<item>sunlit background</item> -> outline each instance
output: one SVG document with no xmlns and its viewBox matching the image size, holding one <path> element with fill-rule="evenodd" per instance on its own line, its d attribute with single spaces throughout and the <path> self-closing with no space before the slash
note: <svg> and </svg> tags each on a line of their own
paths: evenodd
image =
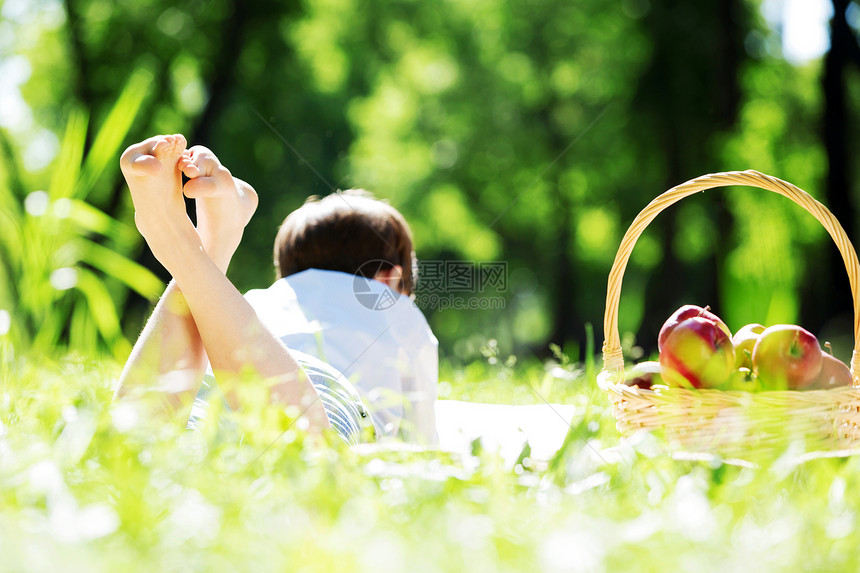
<svg viewBox="0 0 860 573">
<path fill-rule="evenodd" d="M 856 243 L 858 192 L 858 2 L 812 0 L 322 0 L 247 2 L 236 0 L 0 0 L 0 571 L 180 571 L 482 571 L 858 571 L 860 460 L 856 450 L 830 451 L 856 434 L 856 392 L 848 388 L 803 392 L 656 392 L 666 402 L 624 414 L 675 426 L 665 441 L 659 431 L 622 440 L 609 399 L 597 383 L 607 277 L 623 234 L 639 211 L 662 191 L 704 173 L 753 168 L 795 183 L 829 206 Z M 274 278 L 271 249 L 278 223 L 309 195 L 364 186 L 399 207 L 412 224 L 423 269 L 419 301 L 441 343 L 438 426 L 450 440 L 429 451 L 379 443 L 349 449 L 336 437 L 306 436 L 253 377 L 241 388 L 251 398 L 219 424 L 217 399 L 201 432 L 185 431 L 185 421 L 151 416 L 146 399 L 111 401 L 119 371 L 167 278 L 138 236 L 117 160 L 126 145 L 166 131 L 212 147 L 232 171 L 258 188 L 262 204 L 228 273 L 241 290 L 267 286 Z M 814 218 L 784 198 L 758 189 L 737 187 L 696 194 L 660 214 L 640 238 L 625 273 L 618 318 L 628 365 L 649 357 L 664 319 L 681 304 L 709 305 L 735 330 L 749 322 L 802 324 L 847 362 L 851 353 L 852 303 L 847 271 L 829 237 Z M 503 279 L 464 284 L 454 269 L 499 269 Z M 704 449 L 729 445 L 743 460 L 712 456 Z M 435 287 L 439 267 L 450 284 Z"/>
<path fill-rule="evenodd" d="M 263 202 L 229 274 L 242 290 L 265 286 L 273 279 L 271 247 L 278 222 L 309 195 L 362 186 L 400 207 L 413 226 L 419 258 L 430 264 L 503 262 L 508 266 L 501 289 L 480 284 L 419 299 L 449 359 L 470 360 L 492 339 L 505 353 L 544 356 L 555 342 L 578 360 L 593 327 L 597 344 L 601 341 L 606 277 L 621 236 L 637 211 L 666 188 L 707 172 L 752 168 L 795 182 L 832 208 L 853 239 L 856 226 L 856 170 L 852 161 L 858 77 L 844 48 L 831 49 L 831 2 L 780 0 L 690 3 L 629 0 L 620 3 L 535 1 L 529 5 L 486 0 L 425 4 L 327 0 L 248 6 L 226 0 L 203 3 L 5 0 L 0 7 L 0 170 L 2 182 L 0 334 L 20 345 L 66 345 L 124 356 L 166 277 L 137 237 L 116 164 L 122 147 L 157 132 L 179 132 L 214 149 L 231 170 L 257 187 Z M 661 321 L 681 303 L 711 305 L 736 329 L 746 322 L 799 322 L 848 352 L 851 302 L 844 266 L 818 223 L 785 200 L 753 189 L 730 189 L 692 198 L 660 216 L 640 240 L 625 278 L 619 318 L 628 344 L 651 352 Z M 836 29 L 856 44 L 858 5 L 849 2 Z"/>
</svg>

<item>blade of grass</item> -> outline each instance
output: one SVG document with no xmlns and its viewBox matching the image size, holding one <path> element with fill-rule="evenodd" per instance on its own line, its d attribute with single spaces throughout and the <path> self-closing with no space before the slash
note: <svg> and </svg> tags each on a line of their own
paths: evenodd
<svg viewBox="0 0 860 573">
<path fill-rule="evenodd" d="M 589 383 L 596 383 L 595 360 L 593 324 L 587 322 L 585 323 L 586 343 L 585 354 L 584 358 L 586 379 Z"/>
<path fill-rule="evenodd" d="M 78 279 L 76 287 L 86 298 L 90 314 L 93 318 L 100 335 L 109 346 L 116 357 L 120 358 L 128 354 L 131 348 L 128 342 L 123 338 L 118 315 L 113 301 L 108 290 L 100 278 L 87 269 L 78 269 Z M 77 308 L 74 312 L 80 312 Z"/>
<path fill-rule="evenodd" d="M 88 242 L 83 248 L 81 255 L 81 260 L 91 265 L 104 273 L 121 281 L 134 291 L 151 300 L 156 300 L 164 289 L 164 283 L 148 269 L 108 248 L 93 242 Z"/>
<path fill-rule="evenodd" d="M 80 173 L 83 158 L 88 118 L 86 113 L 78 109 L 73 109 L 67 122 L 51 182 L 48 193 L 52 201 L 71 196 Z"/>
<path fill-rule="evenodd" d="M 84 163 L 81 176 L 75 189 L 75 196 L 79 198 L 87 197 L 89 201 L 97 203 L 105 198 L 104 193 L 96 190 L 95 185 L 107 166 L 115 163 L 119 155 L 119 150 L 143 102 L 150 92 L 149 87 L 153 80 L 153 74 L 145 68 L 140 68 L 133 73 L 95 138 Z"/>
<path fill-rule="evenodd" d="M 79 230 L 89 233 L 96 233 L 111 239 L 112 243 L 120 247 L 130 248 L 137 244 L 139 236 L 132 226 L 123 223 L 114 218 L 95 207 L 81 200 L 71 200 L 68 219 L 79 227 Z"/>
</svg>

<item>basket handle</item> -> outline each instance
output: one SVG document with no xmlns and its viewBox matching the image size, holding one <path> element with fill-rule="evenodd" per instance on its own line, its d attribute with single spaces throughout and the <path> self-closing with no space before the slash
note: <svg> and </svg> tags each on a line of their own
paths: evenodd
<svg viewBox="0 0 860 573">
<path fill-rule="evenodd" d="M 604 339 L 603 347 L 604 371 L 620 379 L 625 368 L 618 329 L 618 309 L 623 275 L 635 244 L 641 234 L 654 218 L 667 207 L 692 194 L 711 188 L 739 185 L 757 187 L 777 193 L 790 199 L 812 214 L 825 228 L 837 246 L 845 264 L 851 286 L 854 315 L 854 337 L 855 343 L 850 366 L 855 387 L 860 387 L 860 309 L 858 305 L 858 259 L 854 247 L 839 222 L 826 207 L 800 188 L 777 178 L 752 170 L 707 174 L 674 187 L 652 200 L 637 216 L 626 232 L 622 240 L 609 275 L 604 320 Z"/>
</svg>

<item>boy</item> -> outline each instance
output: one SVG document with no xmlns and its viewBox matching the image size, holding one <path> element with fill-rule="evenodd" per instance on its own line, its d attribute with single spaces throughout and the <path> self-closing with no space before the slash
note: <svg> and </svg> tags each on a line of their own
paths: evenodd
<svg viewBox="0 0 860 573">
<path fill-rule="evenodd" d="M 353 382 L 376 418 L 381 434 L 426 444 L 437 443 L 434 406 L 438 373 L 437 342 L 424 317 L 411 300 L 416 264 L 411 233 L 403 216 L 390 205 L 374 198 L 363 190 L 348 190 L 318 199 L 312 198 L 285 219 L 277 235 L 274 252 L 278 280 L 269 289 L 249 291 L 245 296 L 266 325 L 290 348 L 313 355 L 332 365 Z"/>
<path fill-rule="evenodd" d="M 200 387 L 208 362 L 220 380 L 234 379 L 249 364 L 256 372 L 272 381 L 272 400 L 301 407 L 312 428 L 332 425 L 347 442 L 358 442 L 368 426 L 367 415 L 349 383 L 333 369 L 298 352 L 291 353 L 259 319 L 262 313 L 270 326 L 284 330 L 284 339 L 299 342 L 294 324 L 320 324 L 319 320 L 287 320 L 286 325 L 272 320 L 276 310 L 287 311 L 286 319 L 298 319 L 297 312 L 275 296 L 256 295 L 258 313 L 241 297 L 224 274 L 258 202 L 252 187 L 232 176 L 209 150 L 199 146 L 186 151 L 183 136 L 159 136 L 127 148 L 120 163 L 132 194 L 136 224 L 155 255 L 174 278 L 138 340 L 121 377 L 116 395 L 121 397 L 137 386 L 146 387 L 154 374 L 170 382 L 161 389 L 174 406 L 187 404 Z M 343 357 L 338 344 L 326 343 L 327 332 L 338 332 L 338 317 L 345 313 L 336 313 L 334 319 L 312 333 L 306 328 L 299 331 L 324 341 L 316 348 Z M 382 288 L 382 281 L 394 285 L 412 283 L 398 276 L 398 265 L 390 265 L 373 275 L 371 288 Z M 391 417 L 381 408 L 380 420 L 383 431 L 398 433 L 397 415 L 403 412 L 393 405 Z M 185 212 L 182 195 L 196 199 L 198 225 L 195 230 Z M 235 393 L 228 391 L 226 397 L 232 407 L 239 406 Z M 434 354 L 431 374 L 435 385 L 435 339 L 432 339 Z M 369 347 L 352 354 L 357 362 Z M 435 441 L 435 426 L 424 440 Z M 183 188 L 180 173 L 185 173 L 190 179 Z M 278 283 L 268 290 L 276 295 Z M 386 330 L 396 330 L 396 320 Z M 365 383 L 372 382 L 373 376 L 365 376 Z M 420 408 L 426 418 L 426 403 Z M 383 331 L 377 338 L 386 339 Z"/>
</svg>

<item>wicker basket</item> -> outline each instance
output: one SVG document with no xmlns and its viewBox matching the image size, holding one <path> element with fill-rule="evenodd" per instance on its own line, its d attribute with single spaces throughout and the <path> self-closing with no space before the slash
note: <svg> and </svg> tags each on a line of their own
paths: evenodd
<svg viewBox="0 0 860 573">
<path fill-rule="evenodd" d="M 860 310 L 858 306 L 858 260 L 855 250 L 843 229 L 829 210 L 804 191 L 779 179 L 750 170 L 705 175 L 677 186 L 657 197 L 638 214 L 623 238 L 609 275 L 604 323 L 603 370 L 598 377 L 598 384 L 611 398 L 619 431 L 626 436 L 639 430 L 663 429 L 668 440 L 683 449 L 721 453 L 725 455 L 743 455 L 752 451 L 780 447 L 790 440 L 802 439 L 806 450 L 830 450 L 860 446 Z M 838 247 L 848 272 L 853 299 L 855 344 L 850 367 L 854 382 L 853 386 L 826 390 L 749 392 L 675 388 L 640 389 L 623 384 L 624 364 L 618 329 L 618 309 L 623 275 L 635 243 L 648 224 L 663 210 L 683 198 L 706 189 L 743 184 L 768 190 L 789 198 L 811 213 L 826 229 Z"/>
</svg>

